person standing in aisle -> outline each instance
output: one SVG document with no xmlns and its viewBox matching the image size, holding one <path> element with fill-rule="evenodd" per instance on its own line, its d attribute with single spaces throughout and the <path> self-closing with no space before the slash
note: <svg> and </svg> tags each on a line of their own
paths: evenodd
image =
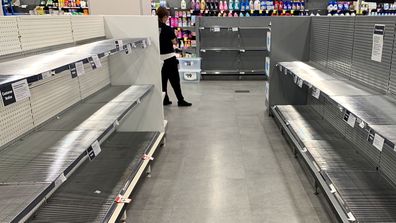
<svg viewBox="0 0 396 223">
<path fill-rule="evenodd" d="M 184 100 L 182 93 L 179 74 L 178 69 L 178 61 L 176 57 L 175 51 L 173 46 L 177 44 L 176 36 L 174 31 L 171 27 L 166 25 L 166 23 L 169 18 L 169 11 L 163 7 L 159 7 L 156 13 L 158 17 L 159 21 L 160 41 L 160 56 L 164 63 L 161 71 L 162 77 L 162 85 L 163 91 L 166 94 L 162 105 L 168 105 L 172 104 L 168 96 L 167 91 L 168 79 L 175 93 L 178 100 L 178 106 L 191 106 L 192 104 Z"/>
</svg>

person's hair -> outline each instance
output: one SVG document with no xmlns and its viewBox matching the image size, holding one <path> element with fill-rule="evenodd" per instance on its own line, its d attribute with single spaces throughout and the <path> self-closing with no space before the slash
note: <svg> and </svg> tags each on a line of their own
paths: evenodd
<svg viewBox="0 0 396 223">
<path fill-rule="evenodd" d="M 165 16 L 169 16 L 170 13 L 169 12 L 166 8 L 161 6 L 161 7 L 158 8 L 156 12 L 157 15 L 159 19 L 161 19 L 165 17 Z"/>
</svg>

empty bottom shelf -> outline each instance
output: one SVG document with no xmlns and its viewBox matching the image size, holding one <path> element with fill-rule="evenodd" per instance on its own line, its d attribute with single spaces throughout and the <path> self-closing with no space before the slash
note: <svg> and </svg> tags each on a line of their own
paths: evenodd
<svg viewBox="0 0 396 223">
<path fill-rule="evenodd" d="M 128 182 L 133 178 L 141 164 L 143 155 L 147 153 L 149 149 L 160 134 L 151 132 L 117 132 L 108 138 L 101 146 L 102 150 L 98 157 L 90 162 L 85 162 L 47 201 L 38 211 L 31 220 L 31 222 L 101 222 L 111 216 L 115 204 L 114 200 Z"/>
<path fill-rule="evenodd" d="M 295 138 L 302 147 L 307 149 L 306 153 L 314 160 L 315 164 L 319 167 L 321 175 L 328 185 L 321 185 L 326 186 L 333 184 L 338 194 L 342 199 L 345 204 L 346 210 L 351 212 L 358 222 L 396 222 L 396 188 L 377 172 L 376 168 L 370 164 L 368 160 L 359 152 L 359 148 L 354 147 L 350 142 L 343 138 L 341 134 L 309 106 L 275 106 L 272 111 L 277 114 L 274 116 L 289 129 L 291 134 L 289 137 Z"/>
</svg>

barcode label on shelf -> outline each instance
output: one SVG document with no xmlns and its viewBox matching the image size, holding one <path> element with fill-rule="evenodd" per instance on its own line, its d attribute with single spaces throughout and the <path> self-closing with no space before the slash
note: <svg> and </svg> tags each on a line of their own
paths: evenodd
<svg viewBox="0 0 396 223">
<path fill-rule="evenodd" d="M 214 32 L 220 32 L 220 27 L 215 27 L 211 30 Z"/>
<path fill-rule="evenodd" d="M 279 67 L 280 72 L 284 71 L 283 70 L 283 68 L 280 64 Z"/>
<path fill-rule="evenodd" d="M 87 150 L 87 155 L 88 153 L 89 158 L 91 161 L 101 152 L 101 148 L 99 143 L 97 139 Z"/>
<path fill-rule="evenodd" d="M 116 49 L 119 51 L 123 50 L 123 41 L 121 40 L 117 40 L 115 41 L 116 47 Z"/>
<path fill-rule="evenodd" d="M 271 32 L 267 32 L 266 45 L 268 52 L 272 51 L 271 50 Z"/>
<path fill-rule="evenodd" d="M 92 57 L 88 58 L 89 61 L 91 65 L 92 69 L 94 69 L 101 68 L 102 66 L 101 62 L 98 56 L 99 55 L 93 55 Z"/>
<path fill-rule="evenodd" d="M 288 71 L 285 67 L 284 69 L 284 74 L 287 75 L 288 73 Z"/>
<path fill-rule="evenodd" d="M 64 174 L 63 172 L 55 181 L 55 186 L 59 186 L 60 185 L 67 180 L 67 179 Z"/>
<path fill-rule="evenodd" d="M 77 76 L 81 76 L 81 75 L 85 74 L 85 72 L 84 65 L 82 61 L 75 63 L 76 70 Z"/>
<path fill-rule="evenodd" d="M 316 98 L 317 99 L 319 99 L 320 95 L 320 90 L 317 88 L 313 88 L 312 92 L 312 96 Z"/>
<path fill-rule="evenodd" d="M 30 97 L 31 95 L 29 87 L 26 79 L 10 84 L 1 87 L 0 90 L 4 106 L 7 106 L 14 103 L 25 99 Z"/>
<path fill-rule="evenodd" d="M 126 50 L 126 54 L 128 54 L 132 52 L 132 44 L 128 44 Z"/>
<path fill-rule="evenodd" d="M 382 151 L 383 147 L 385 141 L 383 137 L 382 137 L 376 133 L 375 133 L 373 142 L 373 146 L 375 147 L 380 151 Z"/>
<path fill-rule="evenodd" d="M 303 79 L 299 78 L 297 82 L 297 84 L 301 89 L 303 86 L 303 81 L 304 83 Z"/>
<path fill-rule="evenodd" d="M 78 76 L 77 73 L 76 65 L 73 63 L 74 64 L 70 64 L 69 67 L 69 68 L 72 78 L 76 78 Z"/>
<path fill-rule="evenodd" d="M 293 80 L 296 85 L 298 81 L 298 79 L 297 75 L 294 75 L 294 80 Z"/>
<path fill-rule="evenodd" d="M 356 122 L 356 116 L 355 116 L 348 111 L 346 110 L 345 109 L 344 120 L 345 121 L 352 127 L 354 127 Z"/>
<path fill-rule="evenodd" d="M 55 73 L 54 71 L 46 71 L 48 72 L 43 72 L 41 75 L 42 79 L 46 79 L 53 76 Z"/>
<path fill-rule="evenodd" d="M 238 27 L 232 27 L 232 31 L 235 32 L 239 31 L 238 30 Z"/>
</svg>

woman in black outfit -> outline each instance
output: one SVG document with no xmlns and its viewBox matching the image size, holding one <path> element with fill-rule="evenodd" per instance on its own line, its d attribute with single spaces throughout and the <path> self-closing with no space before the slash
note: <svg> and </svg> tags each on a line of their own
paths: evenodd
<svg viewBox="0 0 396 223">
<path fill-rule="evenodd" d="M 163 7 L 159 7 L 157 10 L 157 15 L 159 20 L 160 40 L 160 53 L 161 58 L 164 62 L 161 73 L 162 75 L 162 86 L 163 90 L 166 94 L 162 105 L 169 105 L 173 103 L 169 99 L 167 92 L 167 84 L 169 79 L 178 100 L 178 106 L 191 106 L 192 104 L 185 101 L 181 90 L 180 79 L 178 69 L 178 62 L 173 45 L 177 45 L 177 40 L 174 31 L 171 27 L 166 25 L 166 21 L 167 21 L 169 17 L 169 13 L 167 9 Z"/>
</svg>

